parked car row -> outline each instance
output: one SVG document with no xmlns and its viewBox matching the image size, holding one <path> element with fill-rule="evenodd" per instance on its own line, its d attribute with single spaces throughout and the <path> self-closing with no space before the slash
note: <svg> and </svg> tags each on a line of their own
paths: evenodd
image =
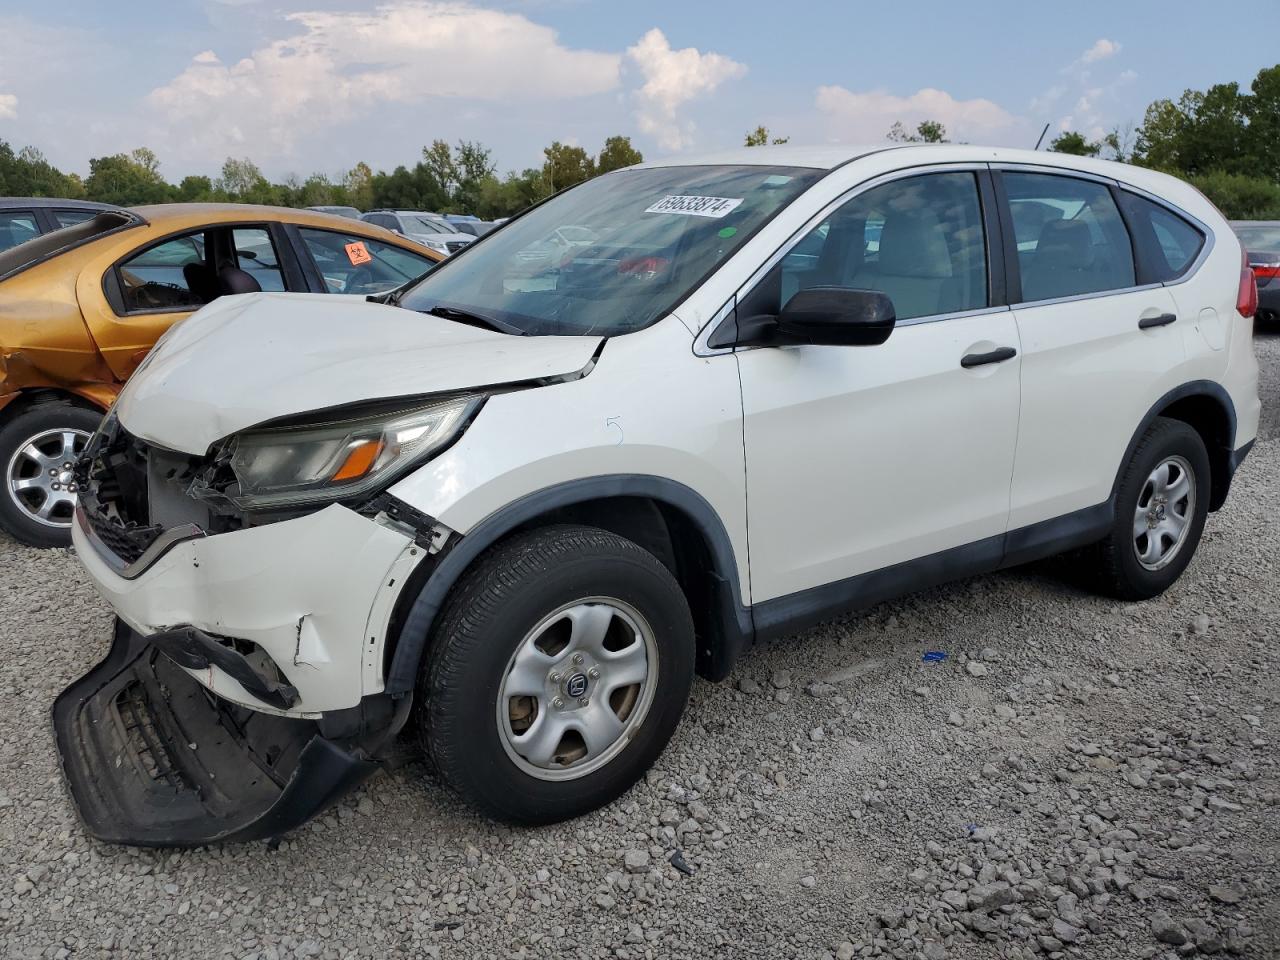
<svg viewBox="0 0 1280 960">
<path fill-rule="evenodd" d="M 300 210 L 233 204 L 180 204 L 126 209 L 67 206 L 53 200 L 48 207 L 27 205 L 41 214 L 38 225 L 65 218 L 74 223 L 0 252 L 0 458 L 4 487 L 0 494 L 0 527 L 24 543 L 40 546 L 67 545 L 78 488 L 72 468 L 103 414 L 150 349 L 171 325 L 223 295 L 261 291 L 366 295 L 381 293 L 421 277 L 444 256 L 370 223 Z M 245 352 L 256 349 L 246 339 Z"/>
<path fill-rule="evenodd" d="M 120 363 L 98 379 L 120 394 L 84 449 L 32 452 L 22 489 L 73 483 L 77 493 L 72 539 L 87 575 L 118 616 L 109 657 L 59 696 L 53 716 L 64 772 L 89 830 L 110 842 L 182 845 L 273 836 L 302 822 L 381 768 L 392 738 L 411 728 L 443 779 L 489 815 L 526 824 L 580 815 L 621 795 L 656 760 L 681 719 L 695 673 L 724 679 L 750 645 L 910 590 L 1067 551 L 1099 591 L 1135 602 L 1174 585 L 1255 440 L 1260 408 L 1252 332 L 1259 291 L 1241 245 L 1222 215 L 1191 186 L 1148 169 L 1062 155 L 970 146 L 751 148 L 607 173 L 554 196 L 419 280 L 361 298 L 266 293 L 220 297 L 164 335 L 120 389 L 168 319 L 220 294 L 292 288 L 368 293 L 395 278 L 357 272 L 413 243 L 382 231 L 378 254 L 324 221 L 155 227 L 144 212 L 118 213 L 0 254 L 0 296 L 20 290 L 28 316 L 84 315 L 94 347 L 75 379 Z M 425 213 L 378 210 L 402 230 L 439 230 Z"/>
</svg>

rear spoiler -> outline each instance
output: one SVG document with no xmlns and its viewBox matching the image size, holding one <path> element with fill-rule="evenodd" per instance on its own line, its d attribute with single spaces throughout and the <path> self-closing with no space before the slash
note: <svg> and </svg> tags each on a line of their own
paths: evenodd
<svg viewBox="0 0 1280 960">
<path fill-rule="evenodd" d="M 104 211 L 87 221 L 47 233 L 0 253 L 0 282 L 101 237 L 138 226 L 146 225 L 147 221 L 137 213 L 123 209 Z"/>
</svg>

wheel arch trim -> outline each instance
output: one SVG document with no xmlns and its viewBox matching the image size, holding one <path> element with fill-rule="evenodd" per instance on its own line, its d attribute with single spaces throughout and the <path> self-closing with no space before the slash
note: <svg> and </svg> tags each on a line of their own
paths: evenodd
<svg viewBox="0 0 1280 960">
<path fill-rule="evenodd" d="M 708 571 L 718 583 L 718 618 L 722 633 L 713 679 L 723 679 L 739 653 L 754 637 L 750 609 L 744 604 L 739 585 L 739 566 L 729 535 L 712 505 L 692 488 L 668 478 L 646 475 L 618 474 L 569 481 L 527 494 L 489 515 L 448 548 L 420 588 L 402 624 L 385 680 L 385 692 L 399 696 L 414 690 L 419 666 L 440 611 L 457 582 L 484 551 L 522 526 L 558 509 L 592 501 L 626 497 L 649 498 L 679 511 L 695 525 L 708 548 L 715 569 Z"/>
<path fill-rule="evenodd" d="M 1228 391 L 1219 383 L 1207 379 L 1186 382 L 1168 391 L 1157 400 L 1143 417 L 1133 434 L 1117 467 L 1110 498 L 1111 504 L 1115 503 L 1122 472 L 1131 459 L 1142 437 L 1154 421 L 1169 407 L 1179 401 L 1195 397 L 1205 397 L 1217 403 L 1226 418 L 1228 439 L 1226 449 L 1215 449 L 1213 445 L 1205 444 L 1212 465 L 1220 459 L 1227 472 L 1219 478 L 1216 466 L 1211 487 L 1210 510 L 1217 510 L 1225 501 L 1229 489 L 1238 421 L 1234 403 Z"/>
</svg>

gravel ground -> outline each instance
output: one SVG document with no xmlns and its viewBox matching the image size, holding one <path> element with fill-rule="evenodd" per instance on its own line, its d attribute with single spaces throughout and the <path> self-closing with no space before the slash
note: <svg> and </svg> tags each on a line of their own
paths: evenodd
<svg viewBox="0 0 1280 960">
<path fill-rule="evenodd" d="M 1163 598 L 1136 606 L 1096 599 L 1069 586 L 1054 563 L 962 582 L 834 622 L 747 656 L 730 684 L 698 684 L 682 730 L 650 776 L 615 805 L 569 824 L 534 830 L 496 826 L 472 814 L 415 764 L 383 777 L 274 849 L 258 844 L 180 853 L 121 849 L 86 840 L 64 795 L 47 718 L 52 697 L 103 653 L 110 621 L 71 557 L 0 543 L 0 945 L 4 957 L 128 956 L 237 957 L 920 957 L 927 958 L 1280 956 L 1280 768 L 1275 755 L 1280 699 L 1272 641 L 1280 631 L 1280 512 L 1280 335 L 1258 336 L 1264 370 L 1263 434 L 1183 581 Z M 921 662 L 932 649 L 949 654 L 943 662 Z"/>
</svg>

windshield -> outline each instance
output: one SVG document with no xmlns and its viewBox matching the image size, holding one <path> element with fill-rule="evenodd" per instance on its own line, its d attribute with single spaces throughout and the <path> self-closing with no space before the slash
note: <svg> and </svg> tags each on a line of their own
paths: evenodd
<svg viewBox="0 0 1280 960">
<path fill-rule="evenodd" d="M 453 226 L 446 221 L 420 216 L 410 218 L 426 230 L 427 233 L 453 233 L 458 232 Z"/>
<path fill-rule="evenodd" d="M 424 312 L 440 307 L 481 315 L 530 335 L 617 335 L 644 328 L 666 314 L 776 213 L 816 181 L 822 170 L 760 166 L 686 166 L 620 171 L 595 178 L 547 201 L 443 265 L 403 296 L 400 306 Z"/>
<path fill-rule="evenodd" d="M 1275 252 L 1280 251 L 1280 224 L 1259 224 L 1257 225 L 1235 225 L 1235 231 L 1243 244 L 1249 251 L 1260 251 Z"/>
</svg>

